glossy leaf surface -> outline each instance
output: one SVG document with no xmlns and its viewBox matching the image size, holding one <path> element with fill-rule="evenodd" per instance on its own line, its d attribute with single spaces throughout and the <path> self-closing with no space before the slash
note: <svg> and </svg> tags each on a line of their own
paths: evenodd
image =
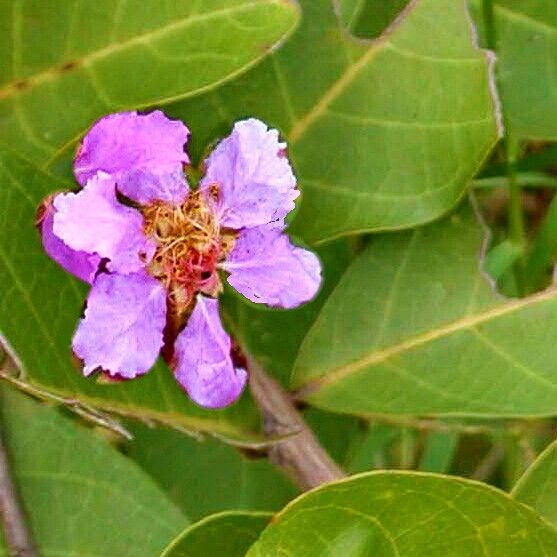
<svg viewBox="0 0 557 557">
<path fill-rule="evenodd" d="M 475 482 L 453 478 L 415 473 L 380 472 L 360 475 L 340 482 L 327 485 L 298 498 L 278 514 L 248 553 L 246 557 L 272 557 L 286 555 L 293 557 L 321 557 L 325 555 L 341 555 L 345 557 L 469 557 L 474 556 L 497 557 L 546 557 L 557 552 L 557 532 L 526 507 L 515 502 L 502 492 Z"/>
<path fill-rule="evenodd" d="M 496 293 L 479 267 L 485 233 L 471 210 L 465 207 L 445 221 L 407 233 L 377 237 L 351 265 L 325 304 L 303 343 L 293 372 L 293 384 L 303 398 L 324 409 L 363 415 L 378 413 L 413 414 L 453 414 L 497 417 L 556 414 L 557 410 L 557 347 L 553 341 L 557 332 L 557 291 L 553 289 L 522 300 L 506 300 Z"/>
<path fill-rule="evenodd" d="M 18 150 L 38 163 L 49 164 L 67 150 L 71 151 L 80 135 L 98 118 L 108 113 L 168 102 L 206 90 L 241 72 L 261 58 L 296 25 L 298 14 L 295 3 L 285 0 L 227 0 L 177 1 L 135 0 L 130 2 L 59 0 L 55 6 L 30 0 L 6 0 L 0 4 L 1 35 L 0 44 L 0 142 Z M 41 41 L 39 48 L 36 42 L 37 36 Z"/>
</svg>

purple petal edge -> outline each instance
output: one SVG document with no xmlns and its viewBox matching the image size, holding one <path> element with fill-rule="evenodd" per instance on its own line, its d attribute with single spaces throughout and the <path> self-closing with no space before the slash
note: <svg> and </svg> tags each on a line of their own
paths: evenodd
<svg viewBox="0 0 557 557">
<path fill-rule="evenodd" d="M 112 176 L 119 184 L 123 194 L 139 203 L 148 203 L 158 199 L 165 201 L 173 201 L 179 198 L 183 199 L 189 190 L 183 172 L 183 165 L 189 163 L 189 158 L 184 148 L 189 136 L 189 130 L 181 121 L 168 119 L 162 111 L 157 110 L 147 114 L 139 114 L 135 112 L 125 112 L 112 114 L 98 120 L 84 137 L 74 163 L 74 173 L 78 182 L 83 186 L 100 171 Z M 170 189 L 168 177 L 172 177 Z"/>
<path fill-rule="evenodd" d="M 53 204 L 55 211 L 53 223 L 53 233 L 71 249 L 97 255 L 109 260 L 108 269 L 123 274 L 137 272 L 151 260 L 156 248 L 154 242 L 146 237 L 143 231 L 143 218 L 140 212 L 118 202 L 115 192 L 115 182 L 113 178 L 103 173 L 98 173 L 79 192 L 59 194 L 54 199 Z"/>
<path fill-rule="evenodd" d="M 40 225 L 40 231 L 44 250 L 52 259 L 68 272 L 85 282 L 92 283 L 102 259 L 97 255 L 92 255 L 82 251 L 77 251 L 72 249 L 56 236 L 53 231 L 54 211 L 53 207 L 48 207 Z"/>
<path fill-rule="evenodd" d="M 286 155 L 286 144 L 279 141 L 278 130 L 270 129 L 261 121 L 254 119 L 249 119 L 236 123 L 231 134 L 219 143 L 206 162 L 206 174 L 201 183 L 201 189 L 207 190 L 214 184 L 218 185 L 219 195 L 216 205 L 222 225 L 234 229 L 239 229 L 274 223 L 281 226 L 286 216 L 295 206 L 294 201 L 300 193 L 296 188 L 296 180 Z"/>
<path fill-rule="evenodd" d="M 229 272 L 228 283 L 252 302 L 266 304 L 273 307 L 294 308 L 314 298 L 318 291 L 322 281 L 320 261 L 313 252 L 291 244 L 287 235 L 280 230 L 269 226 L 264 226 L 241 231 L 233 249 L 228 258 L 220 267 Z"/>
</svg>

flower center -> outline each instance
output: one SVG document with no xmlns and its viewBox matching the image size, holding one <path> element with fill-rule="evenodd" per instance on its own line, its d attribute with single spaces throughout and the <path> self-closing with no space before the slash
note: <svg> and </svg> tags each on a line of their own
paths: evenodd
<svg viewBox="0 0 557 557">
<path fill-rule="evenodd" d="M 150 274 L 164 283 L 167 289 L 169 302 L 178 314 L 186 313 L 196 293 L 200 291 L 213 296 L 218 294 L 222 287 L 216 269 L 218 263 L 224 259 L 233 247 L 235 239 L 234 232 L 221 229 L 218 220 L 205 196 L 199 191 L 191 192 L 181 206 L 162 202 L 153 203 L 143 209 L 144 221 L 144 229 L 147 236 L 155 240 L 157 246 L 155 254 L 148 268 Z"/>
</svg>

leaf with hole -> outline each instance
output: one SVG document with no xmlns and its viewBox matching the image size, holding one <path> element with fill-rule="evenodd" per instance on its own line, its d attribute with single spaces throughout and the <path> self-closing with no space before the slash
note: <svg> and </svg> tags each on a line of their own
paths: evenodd
<svg viewBox="0 0 557 557">
<path fill-rule="evenodd" d="M 193 131 L 193 151 L 198 155 L 210 141 L 228 133 L 232 121 L 245 116 L 256 116 L 280 129 L 288 142 L 289 151 L 304 194 L 291 229 L 309 243 L 321 242 L 340 236 L 362 232 L 411 227 L 437 218 L 456 204 L 498 138 L 497 122 L 486 55 L 474 46 L 473 33 L 464 1 L 415 0 L 387 35 L 374 42 L 358 40 L 348 35 L 335 14 L 330 0 L 302 0 L 302 25 L 288 43 L 247 75 L 204 96 L 169 107 L 169 113 L 186 121 Z"/>
<path fill-rule="evenodd" d="M 552 289 L 522 300 L 508 300 L 497 294 L 480 268 L 485 232 L 467 204 L 463 209 L 441 222 L 406 233 L 376 236 L 348 269 L 326 302 L 303 342 L 293 372 L 293 384 L 301 398 L 323 409 L 366 416 L 378 413 L 438 415 L 459 415 L 491 417 L 553 415 L 557 413 L 557 346 L 554 341 L 557 331 L 557 290 Z"/>
</svg>

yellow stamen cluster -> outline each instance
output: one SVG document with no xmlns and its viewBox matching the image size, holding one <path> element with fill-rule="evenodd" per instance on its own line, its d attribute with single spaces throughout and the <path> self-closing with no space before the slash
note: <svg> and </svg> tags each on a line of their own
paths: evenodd
<svg viewBox="0 0 557 557">
<path fill-rule="evenodd" d="M 217 294 L 221 287 L 216 271 L 217 263 L 223 260 L 233 247 L 235 236 L 233 232 L 222 230 L 210 203 L 201 192 L 197 191 L 190 194 L 180 206 L 158 201 L 143 209 L 145 234 L 156 242 L 157 248 L 154 256 L 148 268 L 150 274 L 164 283 L 167 289 L 169 300 L 177 313 L 184 313 L 190 305 L 196 292 L 201 291 L 213 295 Z"/>
</svg>

